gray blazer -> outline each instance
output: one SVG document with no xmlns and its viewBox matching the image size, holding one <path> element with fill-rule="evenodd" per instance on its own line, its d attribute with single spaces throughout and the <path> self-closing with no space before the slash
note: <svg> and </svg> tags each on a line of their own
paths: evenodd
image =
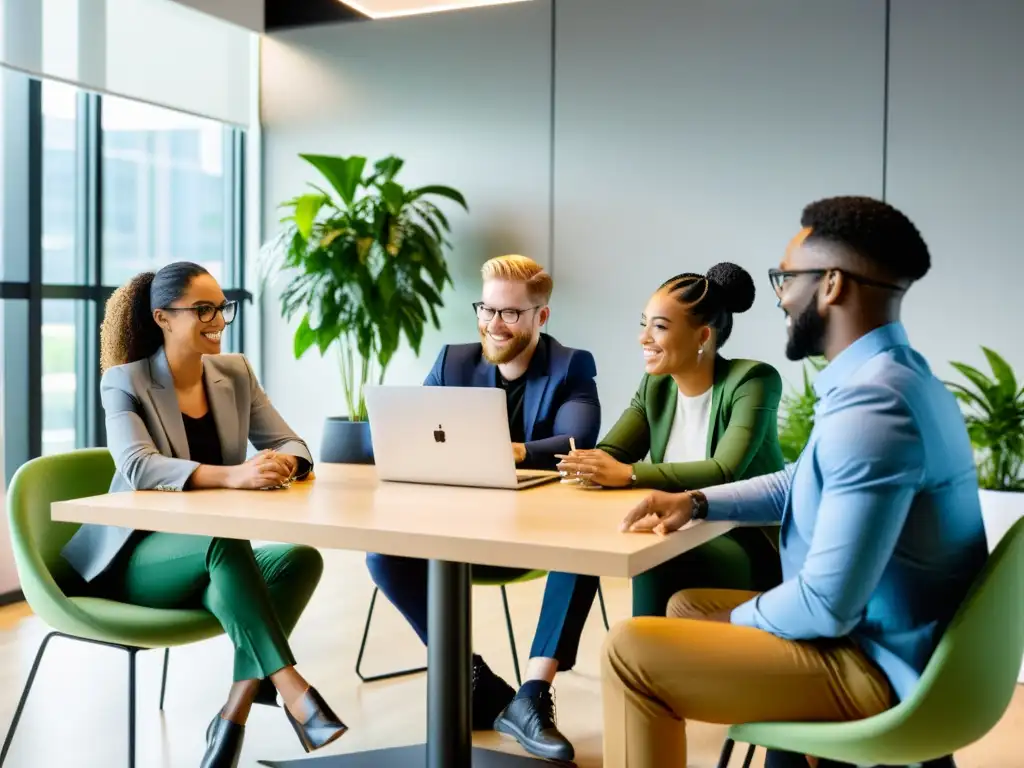
<svg viewBox="0 0 1024 768">
<path fill-rule="evenodd" d="M 115 492 L 140 490 L 181 491 L 199 464 L 191 460 L 184 425 L 166 355 L 162 347 L 153 357 L 108 369 L 101 379 L 101 398 L 105 413 L 107 443 L 117 469 L 109 490 Z M 239 465 L 246 460 L 248 441 L 258 450 L 269 449 L 304 459 L 310 464 L 299 473 L 312 468 L 313 461 L 307 446 L 291 429 L 275 409 L 242 354 L 222 354 L 203 358 L 205 385 L 225 465 Z M 87 583 L 105 571 L 136 531 L 130 528 L 84 524 L 61 551 L 63 556 Z"/>
</svg>

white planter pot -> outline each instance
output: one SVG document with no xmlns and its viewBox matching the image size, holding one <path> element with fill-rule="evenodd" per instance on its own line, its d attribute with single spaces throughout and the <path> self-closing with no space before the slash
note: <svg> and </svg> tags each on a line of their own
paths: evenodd
<svg viewBox="0 0 1024 768">
<path fill-rule="evenodd" d="M 993 551 L 1003 537 L 1016 521 L 1024 516 L 1024 493 L 984 490 L 980 490 L 980 497 L 983 520 L 989 551 Z M 1018 677 L 1018 683 L 1024 683 L 1024 662 Z"/>
</svg>

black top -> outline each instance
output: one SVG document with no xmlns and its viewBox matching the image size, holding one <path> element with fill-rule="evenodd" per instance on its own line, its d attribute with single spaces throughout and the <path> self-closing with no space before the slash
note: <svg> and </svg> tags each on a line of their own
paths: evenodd
<svg viewBox="0 0 1024 768">
<path fill-rule="evenodd" d="M 511 442 L 516 443 L 525 443 L 524 399 L 527 377 L 524 375 L 512 381 L 508 381 L 498 372 L 498 385 L 505 390 Z"/>
<path fill-rule="evenodd" d="M 206 414 L 199 418 L 194 418 L 182 413 L 183 421 L 191 460 L 201 464 L 219 466 L 223 465 L 222 451 L 212 412 L 208 410 Z"/>
</svg>

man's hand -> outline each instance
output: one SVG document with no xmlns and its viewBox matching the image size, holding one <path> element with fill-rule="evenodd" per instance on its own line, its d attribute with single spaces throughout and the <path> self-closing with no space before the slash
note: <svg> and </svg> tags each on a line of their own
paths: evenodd
<svg viewBox="0 0 1024 768">
<path fill-rule="evenodd" d="M 519 464 L 526 459 L 526 446 L 522 443 L 512 443 L 515 463 Z"/>
<path fill-rule="evenodd" d="M 605 487 L 614 488 L 628 487 L 631 483 L 632 477 L 632 467 L 618 461 L 602 450 L 598 449 L 570 451 L 569 455 L 563 455 L 557 468 L 565 477 L 582 479 Z"/>
<path fill-rule="evenodd" d="M 620 530 L 626 532 L 653 532 L 659 535 L 665 535 L 678 529 L 690 522 L 692 513 L 692 501 L 691 494 L 687 492 L 670 494 L 662 491 L 654 491 L 628 513 L 620 526 Z"/>
</svg>

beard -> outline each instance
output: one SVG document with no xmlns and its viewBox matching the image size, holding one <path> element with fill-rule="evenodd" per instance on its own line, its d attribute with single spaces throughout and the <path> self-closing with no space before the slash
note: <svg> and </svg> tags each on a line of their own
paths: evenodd
<svg viewBox="0 0 1024 768">
<path fill-rule="evenodd" d="M 826 327 L 826 321 L 817 311 L 815 298 L 813 295 L 798 315 L 793 316 L 789 331 L 786 350 L 786 355 L 789 360 L 796 361 L 802 360 L 808 357 L 816 357 L 824 354 L 824 347 Z"/>
<path fill-rule="evenodd" d="M 488 334 L 485 327 L 479 330 L 481 339 L 483 356 L 490 364 L 500 365 L 511 361 L 524 352 L 530 345 L 532 338 L 532 332 L 513 333 L 511 339 L 505 344 L 498 347 Z"/>
</svg>

